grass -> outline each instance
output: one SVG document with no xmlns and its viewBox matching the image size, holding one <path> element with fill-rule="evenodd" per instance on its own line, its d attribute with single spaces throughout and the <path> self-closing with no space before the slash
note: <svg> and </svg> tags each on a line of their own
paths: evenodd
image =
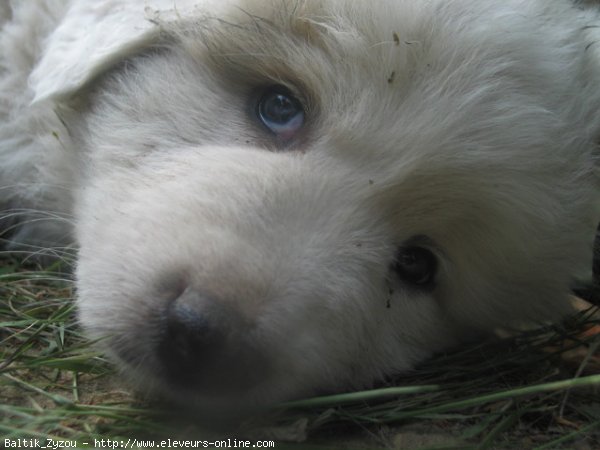
<svg viewBox="0 0 600 450">
<path fill-rule="evenodd" d="M 286 403 L 224 434 L 274 440 L 279 448 L 315 448 L 490 449 L 512 448 L 525 449 L 600 449 L 600 322 L 592 308 L 560 325 L 548 327 L 499 340 L 474 344 L 435 358 L 411 374 L 391 379 L 379 389 L 314 398 Z M 71 282 L 55 266 L 45 270 L 25 266 L 7 256 L 0 257 L 0 448 L 5 439 L 29 438 L 77 440 L 79 447 L 93 446 L 93 439 L 127 440 L 133 438 L 153 439 L 214 436 L 188 416 L 184 419 L 166 405 L 140 399 L 121 386 L 113 368 L 82 335 L 76 323 Z"/>
</svg>

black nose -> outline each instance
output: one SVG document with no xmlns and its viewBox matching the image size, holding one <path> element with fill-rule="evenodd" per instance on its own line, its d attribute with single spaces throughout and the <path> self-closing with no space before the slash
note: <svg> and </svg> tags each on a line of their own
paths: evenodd
<svg viewBox="0 0 600 450">
<path fill-rule="evenodd" d="M 187 288 L 177 297 L 168 303 L 165 310 L 163 321 L 163 328 L 158 349 L 158 354 L 169 377 L 184 382 L 189 378 L 196 378 L 203 367 L 211 367 L 227 345 L 232 331 L 230 321 L 232 317 L 228 318 L 219 302 L 191 288 Z"/>
<path fill-rule="evenodd" d="M 262 372 L 261 354 L 252 340 L 253 328 L 235 308 L 215 297 L 189 287 L 181 293 L 168 301 L 165 305 L 157 350 L 158 357 L 165 377 L 172 383 L 192 387 L 217 390 L 229 389 L 233 386 L 242 387 L 256 380 L 248 374 L 252 373 L 258 376 Z"/>
<path fill-rule="evenodd" d="M 164 345 L 168 347 L 169 356 L 179 365 L 187 365 L 200 358 L 204 358 L 218 347 L 224 338 L 220 325 L 216 320 L 215 314 L 210 311 L 215 309 L 213 305 L 211 309 L 210 301 L 195 291 L 188 289 L 167 306 L 166 319 L 166 325 Z"/>
</svg>

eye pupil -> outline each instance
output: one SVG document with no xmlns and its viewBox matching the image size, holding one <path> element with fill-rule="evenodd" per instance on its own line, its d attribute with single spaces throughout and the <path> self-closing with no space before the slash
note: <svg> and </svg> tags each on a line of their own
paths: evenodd
<svg viewBox="0 0 600 450">
<path fill-rule="evenodd" d="M 283 94 L 277 94 L 266 98 L 264 102 L 261 105 L 261 115 L 266 118 L 267 118 L 276 123 L 284 124 L 288 122 L 297 112 L 296 108 L 291 99 Z"/>
<path fill-rule="evenodd" d="M 437 268 L 437 261 L 435 256 L 430 250 L 420 247 L 401 247 L 398 252 L 392 265 L 392 269 L 399 277 L 403 281 L 419 287 L 426 287 L 433 284 Z"/>
<path fill-rule="evenodd" d="M 279 137 L 286 139 L 293 137 L 296 133 L 304 124 L 304 111 L 300 102 L 285 88 L 281 86 L 275 86 L 266 90 L 257 105 L 257 115 L 262 124 Z"/>
</svg>

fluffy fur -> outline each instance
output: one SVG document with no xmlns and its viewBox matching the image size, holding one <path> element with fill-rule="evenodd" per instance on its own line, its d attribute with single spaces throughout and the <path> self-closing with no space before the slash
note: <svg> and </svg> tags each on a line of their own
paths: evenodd
<svg viewBox="0 0 600 450">
<path fill-rule="evenodd" d="M 338 0 L 119 1 L 65 0 L 4 3 L 0 47 L 0 201 L 13 248 L 78 243 L 77 288 L 81 322 L 93 338 L 102 337 L 106 348 L 136 383 L 198 405 L 261 404 L 327 391 L 368 386 L 388 375 L 407 370 L 434 352 L 495 327 L 530 321 L 555 320 L 567 312 L 570 287 L 589 276 L 595 228 L 599 220 L 596 160 L 600 104 L 597 10 L 563 0 L 377 0 L 373 2 Z M 279 139 L 260 123 L 255 107 L 265 87 L 283 84 L 303 105 L 306 123 L 291 139 Z M 436 256 L 438 267 L 432 286 L 413 286 L 393 271 L 398 249 L 416 243 Z M 169 322 L 173 304 L 180 306 L 176 326 Z"/>
</svg>

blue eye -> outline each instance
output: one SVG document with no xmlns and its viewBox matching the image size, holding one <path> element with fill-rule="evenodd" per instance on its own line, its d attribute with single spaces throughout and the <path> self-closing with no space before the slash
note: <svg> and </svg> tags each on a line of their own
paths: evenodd
<svg viewBox="0 0 600 450">
<path fill-rule="evenodd" d="M 259 119 L 269 130 L 282 139 L 291 139 L 303 125 L 305 116 L 303 108 L 300 102 L 283 87 L 277 86 L 267 89 L 260 99 L 257 106 L 257 114 Z"/>
</svg>

